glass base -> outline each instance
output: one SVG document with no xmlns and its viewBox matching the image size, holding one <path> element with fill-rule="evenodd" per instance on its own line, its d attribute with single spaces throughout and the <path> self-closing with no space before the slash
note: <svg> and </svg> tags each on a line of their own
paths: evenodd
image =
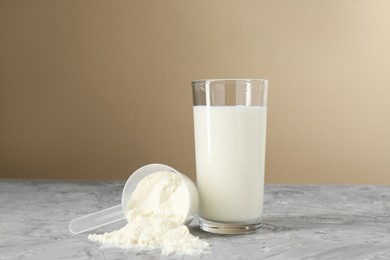
<svg viewBox="0 0 390 260">
<path fill-rule="evenodd" d="M 243 234 L 250 233 L 254 232 L 261 227 L 261 223 L 260 220 L 247 222 L 216 222 L 203 219 L 200 216 L 199 219 L 200 228 L 205 231 L 210 233 L 221 234 Z"/>
</svg>

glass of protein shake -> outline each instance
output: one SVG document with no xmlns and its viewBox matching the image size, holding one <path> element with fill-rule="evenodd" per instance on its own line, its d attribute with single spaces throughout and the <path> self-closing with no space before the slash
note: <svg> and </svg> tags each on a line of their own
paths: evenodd
<svg viewBox="0 0 390 260">
<path fill-rule="evenodd" d="M 260 227 L 263 210 L 264 177 L 265 155 L 268 81 L 263 79 L 212 79 L 192 81 L 193 93 L 193 105 L 197 186 L 200 198 L 199 213 L 200 228 L 208 232 L 223 234 L 236 234 L 253 232 Z"/>
</svg>

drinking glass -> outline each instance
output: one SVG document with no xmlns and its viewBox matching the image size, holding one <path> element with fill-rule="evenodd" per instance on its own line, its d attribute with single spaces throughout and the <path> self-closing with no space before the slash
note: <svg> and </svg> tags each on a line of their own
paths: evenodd
<svg viewBox="0 0 390 260">
<path fill-rule="evenodd" d="M 210 79 L 192 81 L 193 97 L 193 107 L 197 186 L 200 200 L 199 209 L 199 220 L 201 229 L 211 233 L 228 234 L 236 234 L 253 232 L 260 227 L 263 210 L 264 176 L 265 162 L 267 102 L 268 81 L 264 79 Z"/>
</svg>

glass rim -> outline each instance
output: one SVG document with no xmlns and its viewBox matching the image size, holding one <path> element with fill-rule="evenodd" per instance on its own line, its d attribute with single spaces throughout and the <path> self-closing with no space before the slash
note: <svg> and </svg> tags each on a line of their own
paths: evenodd
<svg viewBox="0 0 390 260">
<path fill-rule="evenodd" d="M 254 79 L 236 78 L 233 78 L 229 79 L 204 79 L 194 80 L 193 79 L 192 84 L 207 83 L 225 82 L 256 82 L 268 85 L 269 81 L 270 80 L 264 79 Z"/>
</svg>

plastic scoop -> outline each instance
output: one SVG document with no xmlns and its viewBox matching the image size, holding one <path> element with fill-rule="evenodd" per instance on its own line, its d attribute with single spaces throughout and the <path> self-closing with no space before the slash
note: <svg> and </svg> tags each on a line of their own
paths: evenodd
<svg viewBox="0 0 390 260">
<path fill-rule="evenodd" d="M 198 209 L 198 193 L 195 185 L 188 177 L 169 166 L 161 164 L 149 164 L 137 169 L 128 179 L 124 187 L 122 194 L 121 204 L 97 212 L 72 220 L 69 224 L 70 233 L 77 234 L 119 221 L 125 219 L 125 213 L 127 206 L 127 204 L 138 183 L 145 177 L 153 173 L 163 171 L 172 172 L 179 175 L 185 184 L 188 192 L 189 198 L 187 214 L 183 223 L 187 225 L 193 220 L 197 213 Z"/>
</svg>

